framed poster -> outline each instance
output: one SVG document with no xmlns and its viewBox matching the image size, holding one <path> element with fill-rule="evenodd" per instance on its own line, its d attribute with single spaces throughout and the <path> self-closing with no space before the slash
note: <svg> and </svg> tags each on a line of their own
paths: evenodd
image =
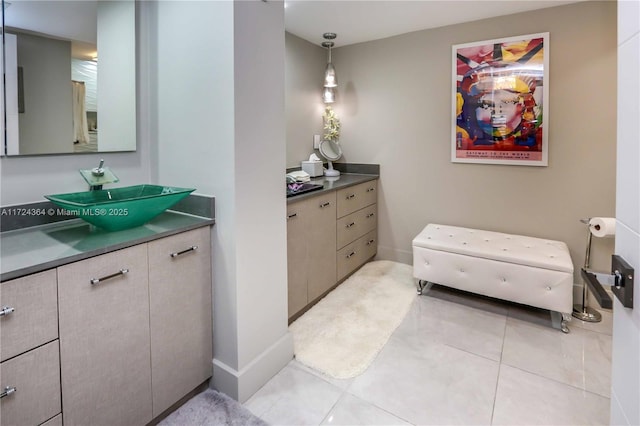
<svg viewBox="0 0 640 426">
<path fill-rule="evenodd" d="M 452 66 L 453 73 L 452 108 L 452 142 L 451 162 L 540 166 L 547 166 L 548 154 L 548 107 L 548 64 L 549 32 L 498 39 L 453 45 Z"/>
</svg>

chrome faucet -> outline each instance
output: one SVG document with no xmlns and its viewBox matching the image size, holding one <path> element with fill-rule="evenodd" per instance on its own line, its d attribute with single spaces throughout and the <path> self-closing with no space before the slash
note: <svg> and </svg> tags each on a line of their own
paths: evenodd
<svg viewBox="0 0 640 426">
<path fill-rule="evenodd" d="M 98 177 L 104 176 L 104 171 L 103 167 L 104 163 L 104 159 L 101 159 L 98 167 L 91 170 L 92 175 Z"/>
<path fill-rule="evenodd" d="M 112 183 L 118 182 L 119 180 L 112 171 L 108 168 L 104 167 L 104 159 L 101 159 L 99 163 L 98 167 L 91 169 L 83 169 L 79 170 L 80 173 L 89 185 L 89 191 L 102 190 L 103 184 Z"/>
</svg>

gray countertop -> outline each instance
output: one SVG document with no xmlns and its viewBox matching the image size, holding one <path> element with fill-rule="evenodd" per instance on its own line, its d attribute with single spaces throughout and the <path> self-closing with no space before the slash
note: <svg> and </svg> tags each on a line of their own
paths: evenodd
<svg viewBox="0 0 640 426">
<path fill-rule="evenodd" d="M 108 232 L 92 226 L 80 219 L 72 219 L 0 232 L 0 281 L 5 281 L 124 248 L 215 223 L 215 219 L 172 210 L 168 210 L 142 226 L 117 232 Z M 310 183 L 323 185 L 322 189 L 286 198 L 288 204 L 319 195 L 324 192 L 337 190 L 380 178 L 378 174 L 344 173 L 334 178 L 320 177 L 311 179 Z"/>
<path fill-rule="evenodd" d="M 146 224 L 135 228 L 114 232 L 107 232 L 88 224 L 80 219 L 76 219 L 20 229 L 0 233 L 0 281 L 4 281 L 56 267 L 73 262 L 189 230 L 214 224 L 216 220 L 208 218 L 169 210 L 156 217 Z"/>
<path fill-rule="evenodd" d="M 318 184 L 322 184 L 323 188 L 321 189 L 293 196 L 287 198 L 287 205 L 305 199 L 322 194 L 324 192 L 336 190 L 359 184 L 365 182 L 378 179 L 380 175 L 374 174 L 366 174 L 342 173 L 337 177 L 324 177 L 312 178 L 309 183 Z"/>
</svg>

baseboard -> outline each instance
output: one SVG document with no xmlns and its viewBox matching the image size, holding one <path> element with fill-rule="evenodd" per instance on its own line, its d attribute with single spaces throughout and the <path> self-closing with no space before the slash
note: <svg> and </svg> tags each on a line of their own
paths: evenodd
<svg viewBox="0 0 640 426">
<path fill-rule="evenodd" d="M 267 382 L 293 359 L 293 342 L 291 334 L 287 331 L 282 337 L 258 356 L 248 365 L 239 371 L 232 368 L 220 360 L 214 358 L 213 363 L 213 378 L 211 382 L 213 388 L 221 392 L 242 403 L 246 401 Z"/>
<path fill-rule="evenodd" d="M 381 246 L 379 245 L 377 249 L 377 254 L 374 260 L 386 260 L 398 262 L 405 264 L 412 265 L 413 263 L 413 255 L 412 251 L 400 250 L 396 248 L 385 246 Z"/>
</svg>

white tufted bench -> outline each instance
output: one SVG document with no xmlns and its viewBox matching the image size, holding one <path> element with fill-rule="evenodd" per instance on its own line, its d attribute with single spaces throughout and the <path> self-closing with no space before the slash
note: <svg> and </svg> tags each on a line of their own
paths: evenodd
<svg viewBox="0 0 640 426">
<path fill-rule="evenodd" d="M 413 240 L 413 274 L 418 280 L 418 293 L 422 294 L 423 287 L 429 282 L 518 303 L 550 310 L 554 327 L 559 328 L 565 333 L 569 331 L 566 322 L 570 320 L 573 303 L 573 264 L 566 244 L 562 242 L 509 234 L 436 224 L 428 224 Z"/>
</svg>

